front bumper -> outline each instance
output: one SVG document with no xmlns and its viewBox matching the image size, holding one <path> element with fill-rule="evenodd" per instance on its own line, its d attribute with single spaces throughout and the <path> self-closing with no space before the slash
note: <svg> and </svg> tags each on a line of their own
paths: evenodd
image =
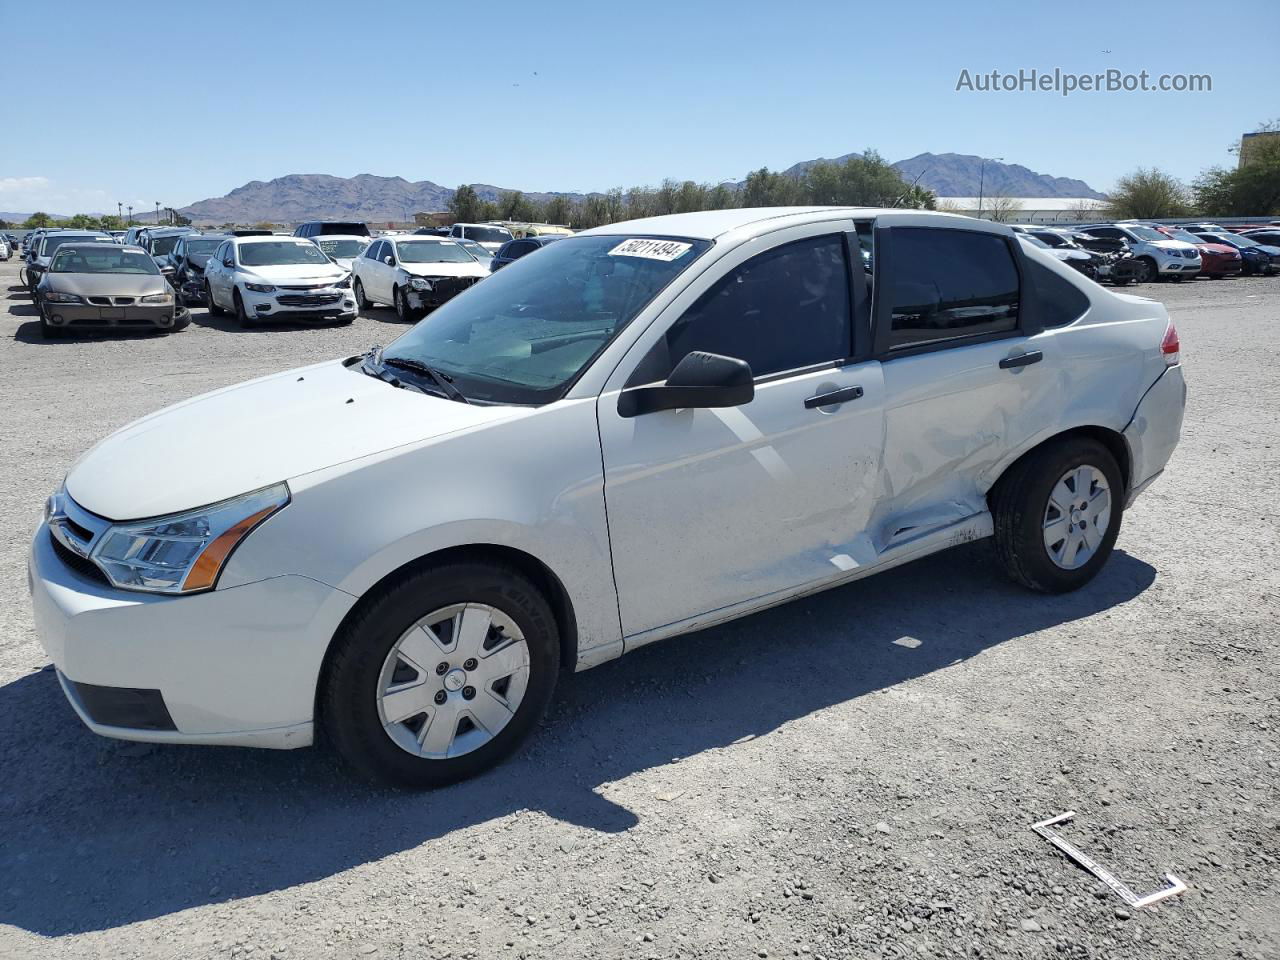
<svg viewBox="0 0 1280 960">
<path fill-rule="evenodd" d="M 72 304 L 45 302 L 40 305 L 50 325 L 65 329 L 108 328 L 132 328 L 168 330 L 179 328 L 188 317 L 185 307 L 174 303 L 163 305 L 141 305 L 136 303 L 118 306 L 108 306 L 93 304 Z"/>
<path fill-rule="evenodd" d="M 272 293 L 259 293 L 238 285 L 247 314 L 258 319 L 279 318 L 288 321 L 319 322 L 332 321 L 355 316 L 357 310 L 352 290 L 345 288 L 323 287 L 309 287 L 296 289 L 280 286 Z"/>
<path fill-rule="evenodd" d="M 445 277 L 441 278 L 428 278 L 432 286 L 431 291 L 421 291 L 409 287 L 406 292 L 406 299 L 410 308 L 416 311 L 424 311 L 436 308 L 479 281 L 480 277 Z"/>
<path fill-rule="evenodd" d="M 1180 258 L 1170 258 L 1157 261 L 1158 272 L 1162 275 L 1179 275 L 1194 276 L 1200 272 L 1202 268 L 1201 258 L 1190 259 Z"/>
<path fill-rule="evenodd" d="M 190 596 L 165 596 L 118 590 L 68 565 L 55 550 L 46 524 L 41 524 L 32 540 L 28 571 L 36 629 L 43 647 L 58 670 L 69 701 L 92 732 L 114 738 L 155 742 L 294 748 L 311 744 L 316 681 L 329 640 L 356 598 L 307 577 L 288 575 Z"/>
</svg>

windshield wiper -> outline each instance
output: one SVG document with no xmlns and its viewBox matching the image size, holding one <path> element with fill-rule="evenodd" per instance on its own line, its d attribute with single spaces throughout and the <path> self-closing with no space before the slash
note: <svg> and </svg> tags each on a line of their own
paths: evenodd
<svg viewBox="0 0 1280 960">
<path fill-rule="evenodd" d="M 409 358 L 389 358 L 383 359 L 379 347 L 378 358 L 383 366 L 389 366 L 424 374 L 431 378 L 449 399 L 466 404 L 470 403 L 466 396 L 454 385 L 452 377 L 420 361 Z"/>
</svg>

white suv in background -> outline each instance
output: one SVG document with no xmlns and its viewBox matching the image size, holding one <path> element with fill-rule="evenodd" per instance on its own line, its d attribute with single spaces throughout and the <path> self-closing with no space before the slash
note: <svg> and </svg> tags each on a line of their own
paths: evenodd
<svg viewBox="0 0 1280 960">
<path fill-rule="evenodd" d="M 504 243 L 515 238 L 510 230 L 499 225 L 487 224 L 456 223 L 450 228 L 449 236 L 453 238 L 469 240 L 479 243 L 486 249 L 495 254 Z"/>
<path fill-rule="evenodd" d="M 1203 267 L 1199 249 L 1190 243 L 1175 240 L 1147 225 L 1123 222 L 1079 227 L 1074 229 L 1097 237 L 1126 240 L 1141 272 L 1134 278 L 1139 282 L 1150 282 L 1162 277 L 1180 279 L 1184 276 L 1194 278 Z"/>
<path fill-rule="evenodd" d="M 449 783 L 495 765 L 536 728 L 563 670 L 584 670 L 655 641 L 720 623 L 988 536 L 1003 571 L 1029 589 L 1053 594 L 1080 588 L 1105 569 L 1126 508 L 1163 470 L 1178 440 L 1185 398 L 1177 335 L 1162 303 L 1109 292 L 996 223 L 921 211 L 812 207 L 706 211 L 614 224 L 568 237 L 499 271 L 382 348 L 234 385 L 154 413 L 98 442 L 71 467 L 32 540 L 29 573 L 36 629 L 74 709 L 94 732 L 130 740 L 291 747 L 310 745 L 319 725 L 348 762 L 370 776 L 414 787 Z"/>
<path fill-rule="evenodd" d="M 413 234 L 403 234 L 375 239 L 364 253 L 352 263 L 353 293 L 360 310 L 380 303 L 393 306 L 400 320 L 409 321 L 440 305 L 489 274 L 488 262 L 481 262 L 459 243 L 447 238 Z"/>
<path fill-rule="evenodd" d="M 243 328 L 270 320 L 352 323 L 357 312 L 350 285 L 350 273 L 332 262 L 315 243 L 308 239 L 279 236 L 253 236 L 228 239 L 221 244 L 207 262 L 205 269 L 205 292 L 210 313 L 217 315 L 232 311 Z"/>
</svg>

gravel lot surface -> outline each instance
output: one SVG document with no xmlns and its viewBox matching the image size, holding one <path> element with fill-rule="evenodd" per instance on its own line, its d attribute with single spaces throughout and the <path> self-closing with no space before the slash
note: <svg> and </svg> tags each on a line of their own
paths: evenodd
<svg viewBox="0 0 1280 960">
<path fill-rule="evenodd" d="M 44 499 L 79 453 L 110 431 L 165 404 L 250 377 L 387 343 L 401 328 L 378 309 L 349 328 L 241 331 L 200 311 L 183 334 L 43 343 L 13 260 L 0 266 L 0 450 L 0 924 L 0 957 L 295 958 L 1047 957 L 1280 958 L 1280 670 L 1277 476 L 1280 457 L 1280 278 L 1148 285 L 1138 292 L 1166 300 L 1178 321 L 1191 395 L 1183 439 L 1166 475 L 1127 514 L 1115 556 L 1089 588 L 1065 597 L 1032 596 L 1003 580 L 981 542 L 717 629 L 655 646 L 565 682 L 545 726 L 517 758 L 480 779 L 431 794 L 381 792 L 352 781 L 326 752 L 154 747 L 114 743 L 87 733 L 64 700 L 34 634 L 24 574 L 26 545 Z M 1029 824 L 1068 809 L 1079 813 L 1062 831 L 1143 893 L 1171 870 L 1192 889 L 1154 909 L 1135 911 L 1031 832 Z"/>
</svg>

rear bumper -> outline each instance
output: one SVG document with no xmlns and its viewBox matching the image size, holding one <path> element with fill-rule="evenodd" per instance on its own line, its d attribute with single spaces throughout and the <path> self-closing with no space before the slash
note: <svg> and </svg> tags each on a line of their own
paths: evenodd
<svg viewBox="0 0 1280 960">
<path fill-rule="evenodd" d="M 1187 391 L 1181 365 L 1176 365 L 1167 369 L 1148 390 L 1140 402 L 1131 421 L 1123 432 L 1131 455 L 1131 473 L 1126 504 L 1131 503 L 1165 468 L 1178 442 L 1185 409 Z"/>
</svg>

